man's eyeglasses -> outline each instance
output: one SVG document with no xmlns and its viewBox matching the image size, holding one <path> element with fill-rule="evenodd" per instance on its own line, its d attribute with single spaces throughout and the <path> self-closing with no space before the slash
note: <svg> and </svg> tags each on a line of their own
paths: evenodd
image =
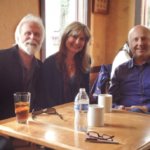
<svg viewBox="0 0 150 150">
<path fill-rule="evenodd" d="M 101 135 L 97 132 L 93 131 L 89 131 L 88 133 L 87 131 L 86 137 L 86 141 L 100 143 L 104 143 L 115 144 L 119 144 L 119 143 L 113 140 L 114 136 L 103 134 Z"/>
<path fill-rule="evenodd" d="M 44 114 L 44 113 L 47 114 L 54 115 L 58 115 L 60 119 L 64 120 L 63 119 L 63 116 L 57 112 L 55 108 L 51 107 L 52 108 L 46 108 L 41 110 L 35 111 L 33 108 L 32 113 L 32 119 L 35 119 L 37 115 Z"/>
</svg>

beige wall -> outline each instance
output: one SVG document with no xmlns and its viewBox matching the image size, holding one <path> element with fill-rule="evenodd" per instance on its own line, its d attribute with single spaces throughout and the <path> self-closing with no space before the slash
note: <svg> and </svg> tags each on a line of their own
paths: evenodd
<svg viewBox="0 0 150 150">
<path fill-rule="evenodd" d="M 14 42 L 15 42 L 14 37 L 14 32 L 17 24 L 23 16 L 27 15 L 28 13 L 32 13 L 36 15 L 39 15 L 39 0 L 0 0 L 0 35 L 0 49 L 5 48 L 11 47 Z"/>
<path fill-rule="evenodd" d="M 127 38 L 127 34 L 129 29 L 133 26 L 134 22 L 134 14 L 135 10 L 134 6 L 135 4 L 135 0 L 108 0 L 110 1 L 109 6 L 109 12 L 107 15 L 97 14 L 91 12 L 90 18 L 91 18 L 90 24 L 91 28 L 92 38 L 90 49 L 90 51 L 92 58 L 92 66 L 95 66 L 106 63 L 112 63 L 112 61 L 115 55 L 119 48 L 123 45 Z M 39 15 L 39 0 L 0 0 L 0 34 L 0 49 L 4 48 L 11 47 L 14 42 L 14 32 L 17 24 L 20 19 L 25 15 L 29 13 L 32 13 L 36 15 Z M 93 0 L 89 0 L 92 5 Z"/>
<path fill-rule="evenodd" d="M 107 15 L 91 13 L 91 30 L 93 38 L 92 41 L 92 45 L 90 51 L 93 59 L 92 64 L 92 66 L 97 66 L 101 64 L 107 64 L 112 63 L 114 57 L 119 48 L 123 45 L 127 38 L 127 35 L 130 28 L 134 25 L 135 5 L 135 0 L 110 0 L 109 7 L 109 12 Z"/>
</svg>

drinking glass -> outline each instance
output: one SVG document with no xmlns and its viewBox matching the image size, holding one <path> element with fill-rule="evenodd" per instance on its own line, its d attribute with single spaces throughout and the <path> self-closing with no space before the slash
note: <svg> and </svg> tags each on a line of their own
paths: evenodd
<svg viewBox="0 0 150 150">
<path fill-rule="evenodd" d="M 15 110 L 16 118 L 18 123 L 26 124 L 29 116 L 30 103 L 31 93 L 29 92 L 17 92 L 15 93 L 14 94 L 14 98 Z"/>
</svg>

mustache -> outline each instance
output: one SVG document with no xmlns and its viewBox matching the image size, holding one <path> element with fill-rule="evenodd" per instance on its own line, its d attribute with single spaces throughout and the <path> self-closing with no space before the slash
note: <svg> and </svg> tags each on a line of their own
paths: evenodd
<svg viewBox="0 0 150 150">
<path fill-rule="evenodd" d="M 35 47 L 41 44 L 39 44 L 39 43 L 33 40 L 29 40 L 24 43 L 27 45 L 34 46 Z"/>
</svg>

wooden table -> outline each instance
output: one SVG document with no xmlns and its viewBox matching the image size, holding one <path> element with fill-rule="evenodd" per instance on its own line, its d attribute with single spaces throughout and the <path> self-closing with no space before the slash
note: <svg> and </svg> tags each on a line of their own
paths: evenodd
<svg viewBox="0 0 150 150">
<path fill-rule="evenodd" d="M 16 122 L 15 118 L 11 118 L 0 122 L 0 134 L 9 136 L 13 137 L 38 144 L 48 147 L 56 149 L 75 150 L 123 150 L 150 149 L 150 115 L 146 115 L 138 113 L 132 113 L 120 111 L 115 111 L 115 110 L 111 113 L 105 113 L 105 126 L 101 127 L 89 128 L 89 130 L 93 130 L 98 132 L 101 134 L 115 135 L 115 140 L 121 144 L 113 144 L 95 143 L 85 142 L 85 132 L 79 132 L 74 130 L 74 118 L 73 103 L 69 103 L 55 107 L 59 113 L 63 115 L 64 119 L 65 120 L 61 120 L 57 115 L 43 115 L 39 116 L 34 120 L 32 120 L 31 116 L 27 125 L 21 125 Z"/>
</svg>

